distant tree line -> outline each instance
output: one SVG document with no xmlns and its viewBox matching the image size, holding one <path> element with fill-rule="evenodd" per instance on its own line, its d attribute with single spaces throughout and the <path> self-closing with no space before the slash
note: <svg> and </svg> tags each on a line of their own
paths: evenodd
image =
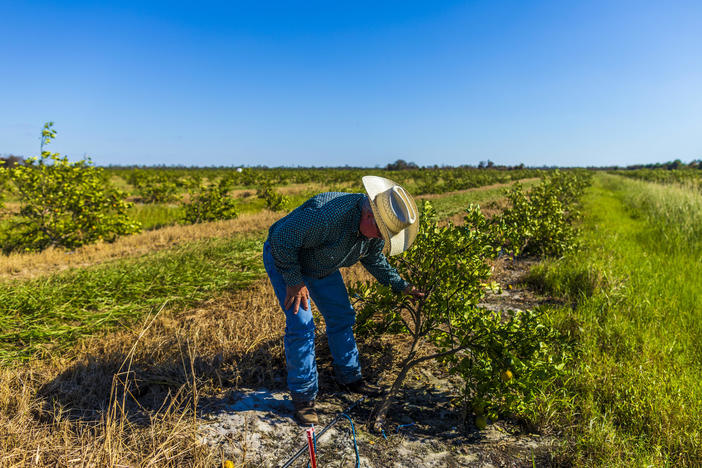
<svg viewBox="0 0 702 468">
<path fill-rule="evenodd" d="M 657 163 L 642 165 L 631 165 L 626 167 L 626 169 L 634 170 L 639 169 L 663 169 L 667 170 L 686 169 L 702 169 L 702 159 L 692 160 L 690 163 L 686 164 L 679 159 L 662 163 Z"/>
<path fill-rule="evenodd" d="M 23 165 L 26 159 L 23 157 L 10 154 L 10 155 L 0 157 L 0 166 L 8 167 L 12 167 L 16 165 Z"/>
<path fill-rule="evenodd" d="M 418 169 L 421 167 L 413 162 L 408 162 L 402 159 L 399 159 L 392 163 L 387 164 L 384 169 L 389 171 L 408 170 Z M 514 166 L 504 165 L 497 165 L 489 159 L 484 161 L 480 161 L 476 168 L 483 169 L 512 170 L 517 169 L 525 169 L 525 165 L 522 163 Z M 430 169 L 441 169 L 464 168 L 474 168 L 477 166 L 471 165 L 463 165 L 458 165 L 460 166 L 443 165 L 423 166 L 423 168 Z M 541 169 L 549 169 L 546 166 Z M 551 170 L 557 167 L 550 167 Z"/>
</svg>

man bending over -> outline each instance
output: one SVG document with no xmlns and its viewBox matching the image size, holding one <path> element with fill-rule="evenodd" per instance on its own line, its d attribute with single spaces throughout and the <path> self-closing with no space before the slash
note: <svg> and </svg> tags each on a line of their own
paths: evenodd
<svg viewBox="0 0 702 468">
<path fill-rule="evenodd" d="M 419 296 L 423 295 L 399 276 L 396 270 L 390 266 L 383 252 L 389 255 L 399 254 L 410 247 L 416 236 L 418 228 L 418 211 L 413 198 L 400 186 L 385 178 L 365 175 L 362 180 L 366 193 L 323 193 L 313 197 L 271 226 L 263 251 L 264 265 L 279 302 L 286 316 L 284 343 L 287 368 L 287 383 L 295 408 L 295 418 L 299 424 L 307 425 L 319 423 L 313 404 L 318 391 L 318 378 L 315 358 L 314 335 L 315 326 L 310 308 L 310 298 L 314 301 L 325 320 L 327 336 L 337 380 L 344 390 L 371 396 L 381 395 L 382 391 L 362 378 L 359 356 L 352 328 L 355 322 L 355 312 L 350 302 L 339 268 L 352 266 L 359 261 L 380 283 L 390 286 L 396 292 Z"/>
</svg>

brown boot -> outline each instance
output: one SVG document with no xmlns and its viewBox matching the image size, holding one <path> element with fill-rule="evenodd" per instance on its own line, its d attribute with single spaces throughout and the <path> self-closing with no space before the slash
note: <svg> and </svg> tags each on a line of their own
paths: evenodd
<svg viewBox="0 0 702 468">
<path fill-rule="evenodd" d="M 294 417 L 297 423 L 304 426 L 310 426 L 308 425 L 318 424 L 318 417 L 314 405 L 314 400 L 306 401 L 297 401 L 293 400 L 293 404 L 295 409 Z"/>
</svg>

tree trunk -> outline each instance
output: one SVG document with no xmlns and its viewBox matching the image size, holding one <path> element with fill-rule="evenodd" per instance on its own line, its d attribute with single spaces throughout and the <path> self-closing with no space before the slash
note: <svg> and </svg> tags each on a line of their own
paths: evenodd
<svg viewBox="0 0 702 468">
<path fill-rule="evenodd" d="M 403 360 L 401 369 L 390 389 L 384 398 L 373 410 L 371 414 L 369 424 L 371 432 L 377 433 L 381 431 L 384 425 L 387 413 L 391 405 L 394 400 L 394 396 L 401 387 L 406 377 L 409 370 L 417 363 L 413 361 L 416 352 L 415 350 L 417 343 L 416 339 L 409 353 L 405 359 Z"/>
<path fill-rule="evenodd" d="M 438 358 L 456 353 L 469 348 L 469 345 L 462 346 L 415 359 L 417 342 L 415 341 L 407 357 L 403 360 L 401 369 L 390 390 L 383 400 L 373 409 L 369 421 L 370 431 L 376 433 L 380 432 L 383 427 L 387 413 L 394 399 L 394 396 L 403 384 L 409 370 L 416 365 L 425 361 Z"/>
</svg>

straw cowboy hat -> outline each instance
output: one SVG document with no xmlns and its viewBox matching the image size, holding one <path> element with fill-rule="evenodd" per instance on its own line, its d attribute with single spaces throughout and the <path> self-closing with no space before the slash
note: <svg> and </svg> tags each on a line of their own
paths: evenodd
<svg viewBox="0 0 702 468">
<path fill-rule="evenodd" d="M 385 252 L 391 256 L 401 253 L 409 248 L 415 239 L 418 231 L 419 223 L 419 214 L 412 196 L 396 183 L 386 178 L 375 176 L 363 176 L 362 181 L 368 195 L 376 223 L 385 242 Z"/>
</svg>

